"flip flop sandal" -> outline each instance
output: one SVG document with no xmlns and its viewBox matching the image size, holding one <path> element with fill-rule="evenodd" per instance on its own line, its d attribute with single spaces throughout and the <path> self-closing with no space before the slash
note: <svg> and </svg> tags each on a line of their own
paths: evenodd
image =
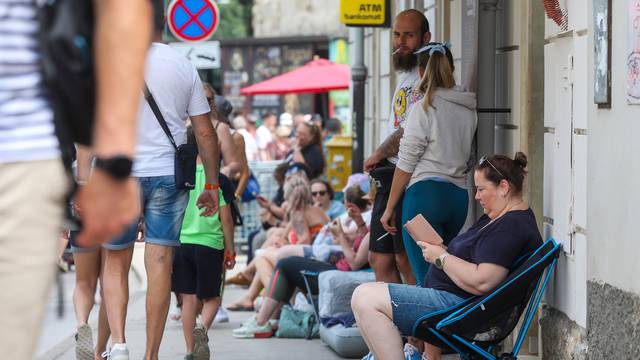
<svg viewBox="0 0 640 360">
<path fill-rule="evenodd" d="M 232 305 L 225 308 L 226 310 L 234 312 L 245 311 L 254 311 L 254 307 L 252 306 L 247 306 L 236 304 L 232 304 Z"/>
</svg>

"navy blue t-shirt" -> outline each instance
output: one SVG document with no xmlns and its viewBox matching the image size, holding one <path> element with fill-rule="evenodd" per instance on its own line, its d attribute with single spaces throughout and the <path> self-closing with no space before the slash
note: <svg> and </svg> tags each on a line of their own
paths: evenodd
<svg viewBox="0 0 640 360">
<path fill-rule="evenodd" d="M 510 269 L 517 259 L 537 249 L 542 243 L 542 238 L 538 230 L 534 213 L 530 208 L 526 210 L 511 210 L 484 228 L 490 221 L 488 216 L 484 215 L 466 232 L 452 239 L 447 250 L 452 255 L 474 264 L 491 263 Z M 473 296 L 457 286 L 443 270 L 438 269 L 431 265 L 423 283 L 423 287 L 432 288 L 449 292 L 465 298 Z"/>
</svg>

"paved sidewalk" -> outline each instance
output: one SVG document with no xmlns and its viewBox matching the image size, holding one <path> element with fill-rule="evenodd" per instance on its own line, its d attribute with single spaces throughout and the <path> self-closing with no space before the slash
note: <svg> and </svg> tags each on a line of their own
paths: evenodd
<svg viewBox="0 0 640 360">
<path fill-rule="evenodd" d="M 318 339 L 313 340 L 297 339 L 236 339 L 232 337 L 231 330 L 238 327 L 243 320 L 249 317 L 253 313 L 247 312 L 234 313 L 230 312 L 230 323 L 214 325 L 208 333 L 212 343 L 212 359 L 229 360 L 255 359 L 268 360 L 294 360 L 298 359 L 311 360 L 325 360 L 342 359 Z M 131 359 L 142 359 L 144 354 L 145 334 L 145 307 L 144 286 L 138 291 L 132 292 L 129 306 L 126 332 Z M 168 320 L 165 330 L 160 352 L 160 359 L 182 359 L 184 355 L 184 340 L 180 323 Z M 43 352 L 38 359 L 43 360 L 63 359 L 70 360 L 75 358 L 75 341 L 71 333 L 65 339 Z M 229 304 L 240 297 L 246 290 L 228 286 L 225 291 L 224 304 Z M 141 257 L 144 247 L 140 246 L 134 251 L 135 263 L 140 264 Z M 91 320 L 95 338 L 96 320 Z M 93 312 L 97 314 L 97 307 Z M 238 259 L 241 264 L 244 260 Z"/>
</svg>

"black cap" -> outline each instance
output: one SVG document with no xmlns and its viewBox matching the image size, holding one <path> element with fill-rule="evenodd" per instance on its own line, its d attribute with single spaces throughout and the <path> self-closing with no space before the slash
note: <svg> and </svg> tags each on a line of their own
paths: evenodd
<svg viewBox="0 0 640 360">
<path fill-rule="evenodd" d="M 228 123 L 229 121 L 228 117 L 232 113 L 233 109 L 233 107 L 229 101 L 225 98 L 224 97 L 219 95 L 215 95 L 215 100 L 214 98 L 216 108 L 219 115 L 225 119 L 219 119 Z"/>
</svg>

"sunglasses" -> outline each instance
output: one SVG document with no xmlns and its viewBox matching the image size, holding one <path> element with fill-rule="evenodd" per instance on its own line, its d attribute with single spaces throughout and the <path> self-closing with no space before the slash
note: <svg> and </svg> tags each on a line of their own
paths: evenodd
<svg viewBox="0 0 640 360">
<path fill-rule="evenodd" d="M 503 179 L 506 179 L 506 177 L 492 164 L 486 155 L 484 155 L 479 161 L 479 166 L 482 166 L 485 162 L 489 164 Z"/>
<path fill-rule="evenodd" d="M 320 195 L 321 196 L 325 196 L 327 192 L 325 191 L 318 191 L 314 192 L 311 192 L 311 195 L 315 197 L 316 196 Z"/>
</svg>

